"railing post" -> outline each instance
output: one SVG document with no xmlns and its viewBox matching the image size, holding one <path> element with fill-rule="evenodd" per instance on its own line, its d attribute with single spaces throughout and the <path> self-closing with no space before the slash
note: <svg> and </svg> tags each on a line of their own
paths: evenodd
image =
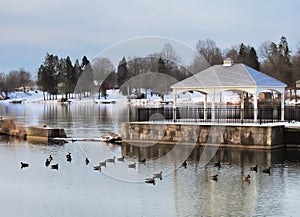
<svg viewBox="0 0 300 217">
<path fill-rule="evenodd" d="M 173 122 L 176 122 L 176 107 L 173 107 Z"/>
</svg>

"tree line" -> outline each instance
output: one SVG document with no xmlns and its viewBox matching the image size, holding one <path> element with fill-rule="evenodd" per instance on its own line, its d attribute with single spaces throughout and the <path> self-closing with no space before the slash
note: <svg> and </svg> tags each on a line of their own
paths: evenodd
<svg viewBox="0 0 300 217">
<path fill-rule="evenodd" d="M 4 98 L 8 98 L 8 94 L 16 90 L 16 88 L 21 88 L 24 92 L 26 91 L 26 87 L 33 85 L 34 85 L 34 81 L 31 78 L 31 73 L 23 69 L 18 69 L 20 70 L 14 70 L 9 72 L 8 74 L 4 73 L 0 73 L 0 93 L 3 92 L 4 94 Z"/>
<path fill-rule="evenodd" d="M 124 95 L 129 95 L 133 93 L 137 96 L 142 94 L 145 89 L 158 93 L 162 96 L 170 90 L 169 87 L 174 83 L 182 80 L 213 65 L 221 64 L 226 57 L 232 58 L 234 63 L 243 63 L 251 67 L 269 75 L 287 84 L 289 90 L 296 90 L 296 81 L 300 79 L 300 47 L 292 56 L 289 47 L 287 38 L 283 35 L 278 43 L 267 41 L 260 46 L 258 51 L 252 46 L 242 43 L 239 45 L 223 51 L 216 45 L 216 42 L 210 39 L 200 40 L 196 43 L 194 61 L 188 65 L 184 66 L 181 59 L 170 44 L 166 43 L 159 52 L 147 55 L 147 57 L 122 57 L 116 69 L 110 59 L 102 57 L 89 61 L 85 55 L 80 62 L 77 58 L 73 64 L 69 56 L 65 58 L 60 58 L 56 55 L 47 53 L 43 62 L 38 69 L 38 78 L 36 83 L 42 91 L 50 94 L 44 99 L 56 99 L 58 94 L 62 94 L 65 99 L 72 97 L 77 94 L 80 98 L 93 93 L 98 92 L 98 98 L 107 96 L 106 90 L 112 88 L 119 88 Z M 12 91 L 17 87 L 24 87 L 32 83 L 31 74 L 22 69 L 18 71 L 13 71 L 7 74 L 0 73 L 0 91 L 7 93 Z M 165 74 L 165 78 L 160 76 Z M 258 56 L 258 52 L 260 57 L 260 62 Z M 152 73 L 152 79 L 149 73 Z M 135 81 L 133 78 L 139 78 Z M 140 76 L 144 76 L 143 80 Z"/>
<path fill-rule="evenodd" d="M 292 91 L 292 90 L 297 91 L 296 83 L 300 78 L 300 47 L 298 47 L 296 52 L 292 56 L 291 54 L 292 52 L 289 47 L 287 38 L 283 35 L 277 43 L 270 41 L 265 42 L 260 46 L 258 51 L 260 56 L 261 61 L 259 61 L 257 52 L 254 47 L 242 43 L 237 47 L 233 47 L 223 52 L 217 47 L 215 42 L 209 39 L 205 40 L 198 40 L 196 47 L 196 52 L 197 54 L 192 65 L 193 68 L 197 68 L 200 72 L 204 68 L 210 65 L 221 64 L 223 59 L 227 57 L 231 57 L 234 63 L 243 63 L 253 68 L 277 79 L 287 84 L 287 90 Z M 207 61 L 205 66 L 203 61 Z M 296 91 L 294 95 L 296 98 Z"/>
<path fill-rule="evenodd" d="M 135 96 L 142 95 L 142 90 L 147 89 L 153 92 L 159 93 L 163 98 L 163 94 L 168 93 L 170 89 L 170 85 L 174 83 L 190 76 L 191 74 L 186 68 L 180 65 L 179 58 L 170 44 L 165 44 L 161 51 L 157 53 L 151 54 L 144 58 L 136 57 L 123 57 L 120 61 L 116 70 L 110 59 L 102 57 L 94 59 L 90 62 L 85 55 L 80 64 L 77 59 L 73 65 L 70 57 L 62 58 L 52 54 L 47 53 L 44 62 L 39 66 L 37 84 L 43 92 L 47 92 L 49 95 L 45 95 L 45 99 L 57 99 L 57 94 L 62 94 L 67 99 L 76 95 L 80 97 L 97 92 L 99 98 L 102 96 L 106 98 L 107 94 L 107 89 L 116 88 L 121 88 L 123 95 L 129 95 L 134 92 Z M 158 76 L 155 80 L 149 75 L 144 79 L 140 79 L 137 81 L 128 81 L 132 78 L 148 73 L 159 73 L 164 74 L 170 78 L 173 78 L 173 82 L 158 82 Z M 167 79 L 159 79 L 162 81 Z"/>
</svg>

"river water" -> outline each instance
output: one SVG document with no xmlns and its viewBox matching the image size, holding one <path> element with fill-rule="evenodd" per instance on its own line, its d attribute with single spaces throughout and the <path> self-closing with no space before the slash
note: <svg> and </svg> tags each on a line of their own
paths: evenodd
<svg viewBox="0 0 300 217">
<path fill-rule="evenodd" d="M 0 136 L 0 216 L 151 216 L 298 216 L 300 211 L 300 150 L 294 149 L 281 149 L 270 151 L 230 149 L 218 149 L 207 164 L 201 163 L 201 158 L 204 152 L 204 148 L 196 148 L 192 150 L 185 147 L 175 151 L 176 156 L 180 157 L 188 155 L 186 168 L 176 166 L 174 158 L 162 158 L 174 150 L 170 145 L 137 147 L 131 144 L 116 145 L 97 142 L 80 141 L 67 143 L 63 145 L 47 144 L 35 144 L 5 136 Z M 105 105 L 82 103 L 74 103 L 69 105 L 51 104 L 0 104 L 0 115 L 14 117 L 17 123 L 25 126 L 46 124 L 50 126 L 64 128 L 68 137 L 85 138 L 98 137 L 104 133 L 110 131 L 120 133 L 120 123 L 128 120 L 128 115 L 135 110 L 126 104 Z M 93 170 L 93 166 L 106 159 L 114 156 L 118 157 L 125 155 L 125 162 L 116 160 L 115 163 L 107 163 L 107 168 L 103 167 L 101 172 Z M 144 183 L 144 178 L 151 177 L 153 173 L 163 170 L 162 180 L 156 179 L 155 185 Z M 52 170 L 44 164 L 45 160 L 50 154 L 54 157 L 52 163 L 59 163 L 59 170 Z M 251 182 L 243 182 L 241 178 L 248 173 L 251 177 Z M 29 163 L 29 167 L 20 169 L 20 161 Z M 271 175 L 262 173 L 262 169 L 271 167 Z M 70 152 L 72 156 L 72 162 L 67 162 L 65 155 Z M 258 172 L 250 171 L 250 167 L 258 164 Z M 221 160 L 221 167 L 217 168 L 213 165 L 217 160 Z M 210 175 L 218 174 L 218 181 L 211 180 Z M 129 168 L 128 164 L 136 162 L 136 168 Z M 84 164 L 86 156 L 90 161 L 89 165 Z M 138 162 L 146 157 L 146 163 Z"/>
</svg>

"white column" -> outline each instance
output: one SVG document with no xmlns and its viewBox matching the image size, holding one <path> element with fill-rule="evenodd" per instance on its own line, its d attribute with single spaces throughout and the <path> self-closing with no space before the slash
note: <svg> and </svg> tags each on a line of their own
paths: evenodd
<svg viewBox="0 0 300 217">
<path fill-rule="evenodd" d="M 176 101 L 177 93 L 176 89 L 173 89 L 173 121 L 175 122 L 177 118 L 176 117 Z"/>
<path fill-rule="evenodd" d="M 243 121 L 244 117 L 244 96 L 242 90 L 240 93 L 241 105 L 241 110 L 240 117 Z"/>
<path fill-rule="evenodd" d="M 282 92 L 281 95 L 281 121 L 284 121 L 284 113 L 285 99 L 284 92 Z"/>
<path fill-rule="evenodd" d="M 211 104 L 211 120 L 214 121 L 215 121 L 215 90 L 214 88 L 213 92 Z"/>
<path fill-rule="evenodd" d="M 207 120 L 207 94 L 204 94 L 204 120 Z"/>
<path fill-rule="evenodd" d="M 257 94 L 256 91 L 253 95 L 254 99 L 254 122 L 257 122 L 258 114 L 258 105 L 257 98 Z"/>
</svg>

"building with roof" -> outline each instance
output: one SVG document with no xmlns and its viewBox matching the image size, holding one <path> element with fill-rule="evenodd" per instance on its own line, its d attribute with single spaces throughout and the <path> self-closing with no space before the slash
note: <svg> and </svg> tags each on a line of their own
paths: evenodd
<svg viewBox="0 0 300 217">
<path fill-rule="evenodd" d="M 281 120 L 284 120 L 284 96 L 286 84 L 261 72 L 254 69 L 244 64 L 233 64 L 231 58 L 224 59 L 223 65 L 215 65 L 202 71 L 197 73 L 190 77 L 171 86 L 173 90 L 174 100 L 174 107 L 176 107 L 176 96 L 180 93 L 190 91 L 197 91 L 204 94 L 204 110 L 207 110 L 207 100 L 209 97 L 211 104 L 211 112 L 212 110 L 211 119 L 215 120 L 215 112 L 214 114 L 218 96 L 225 91 L 233 91 L 240 94 L 241 103 L 240 101 L 241 110 L 243 110 L 245 104 L 243 94 L 246 92 L 253 95 L 254 118 L 254 122 L 257 122 L 258 114 L 258 94 L 264 91 L 269 90 L 279 93 L 281 100 Z M 204 114 L 204 119 L 207 119 L 207 114 Z"/>
</svg>

